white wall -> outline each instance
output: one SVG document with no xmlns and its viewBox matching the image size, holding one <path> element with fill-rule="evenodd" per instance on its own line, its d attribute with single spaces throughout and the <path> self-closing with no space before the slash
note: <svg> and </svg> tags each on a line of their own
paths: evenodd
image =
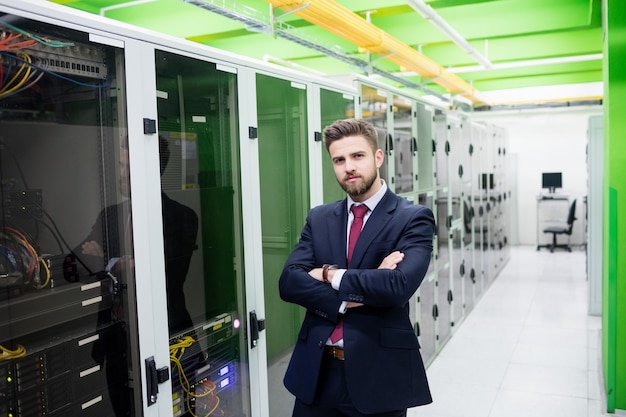
<svg viewBox="0 0 626 417">
<path fill-rule="evenodd" d="M 512 222 L 517 222 L 518 242 L 512 241 L 521 245 L 537 245 L 537 196 L 541 191 L 541 172 L 563 172 L 563 193 L 569 194 L 570 200 L 577 198 L 576 220 L 570 242 L 575 245 L 584 243 L 584 221 L 585 211 L 584 198 L 587 194 L 586 152 L 588 121 L 589 116 L 603 114 L 601 105 L 575 108 L 557 108 L 530 110 L 487 112 L 476 112 L 471 115 L 473 119 L 486 121 L 507 129 L 509 141 L 508 154 L 515 157 L 517 166 L 516 178 L 511 178 L 510 184 L 516 184 L 517 210 L 510 210 L 514 216 L 517 211 L 518 219 L 512 218 Z M 544 242 L 547 236 L 540 236 L 540 241 Z"/>
</svg>

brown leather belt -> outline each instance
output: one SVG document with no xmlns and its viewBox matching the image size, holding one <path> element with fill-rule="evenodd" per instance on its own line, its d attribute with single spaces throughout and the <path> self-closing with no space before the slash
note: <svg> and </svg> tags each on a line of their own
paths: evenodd
<svg viewBox="0 0 626 417">
<path fill-rule="evenodd" d="M 345 360 L 344 351 L 344 349 L 339 347 L 326 345 L 324 349 L 324 352 L 329 355 L 336 359 L 341 360 Z"/>
</svg>

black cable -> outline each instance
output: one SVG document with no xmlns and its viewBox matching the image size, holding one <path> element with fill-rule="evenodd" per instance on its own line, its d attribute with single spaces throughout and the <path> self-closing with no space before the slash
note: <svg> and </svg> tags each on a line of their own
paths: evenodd
<svg viewBox="0 0 626 417">
<path fill-rule="evenodd" d="M 26 181 L 25 176 L 18 160 L 15 154 L 5 142 L 0 139 L 0 150 L 2 149 L 6 149 L 13 160 L 16 168 L 18 171 L 20 178 L 25 189 L 29 189 L 29 188 Z"/>
<path fill-rule="evenodd" d="M 70 254 L 74 256 L 77 261 L 85 268 L 90 275 L 94 275 L 94 273 L 73 250 L 64 238 L 53 218 L 41 205 L 36 203 L 34 203 L 45 215 L 53 226 L 52 229 L 49 224 L 38 218 L 33 214 L 29 213 L 36 222 L 45 226 L 49 230 L 59 246 L 61 252 L 63 252 L 63 244 L 65 245 Z M 14 153 L 8 148 L 4 142 L 0 141 L 0 145 L 9 151 L 9 153 L 14 161 L 22 182 L 25 189 L 29 190 L 25 176 L 18 160 Z"/>
<path fill-rule="evenodd" d="M 64 238 L 58 227 L 53 219 L 47 212 L 44 208 L 37 204 L 37 205 L 42 211 L 42 212 L 48 219 L 54 228 L 63 244 L 65 244 L 66 248 L 87 271 L 90 275 L 94 275 L 94 273 L 81 259 L 74 251 L 67 242 Z"/>
<path fill-rule="evenodd" d="M 42 220 L 36 217 L 35 215 L 31 214 L 32 217 L 37 223 L 42 225 L 46 227 L 54 238 L 56 242 L 59 247 L 61 254 L 64 250 L 64 249 L 60 240 L 51 226 Z"/>
</svg>

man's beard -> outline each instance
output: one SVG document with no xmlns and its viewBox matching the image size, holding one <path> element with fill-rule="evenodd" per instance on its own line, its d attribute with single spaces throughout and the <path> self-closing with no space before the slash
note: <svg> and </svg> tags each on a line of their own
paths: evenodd
<svg viewBox="0 0 626 417">
<path fill-rule="evenodd" d="M 352 183 L 348 183 L 347 180 L 339 181 L 340 186 L 342 187 L 345 192 L 353 198 L 360 196 L 368 192 L 371 188 L 376 180 L 376 173 L 374 173 L 370 176 L 361 176 L 358 182 Z"/>
</svg>

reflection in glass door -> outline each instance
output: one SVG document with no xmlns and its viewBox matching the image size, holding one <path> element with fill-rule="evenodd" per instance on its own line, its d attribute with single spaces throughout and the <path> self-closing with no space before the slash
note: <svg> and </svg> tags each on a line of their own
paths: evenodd
<svg viewBox="0 0 626 417">
<path fill-rule="evenodd" d="M 245 320 L 244 286 L 242 248 L 240 232 L 241 214 L 238 155 L 237 93 L 236 74 L 219 70 L 215 64 L 157 50 L 156 63 L 159 137 L 167 299 L 173 406 L 173 415 L 237 417 L 250 414 L 249 384 L 246 337 L 241 325 Z"/>
</svg>

